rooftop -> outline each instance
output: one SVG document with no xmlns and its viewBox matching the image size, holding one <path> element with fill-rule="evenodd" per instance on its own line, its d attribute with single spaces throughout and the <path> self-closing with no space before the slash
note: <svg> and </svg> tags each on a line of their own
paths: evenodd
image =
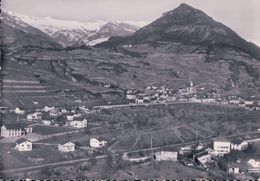
<svg viewBox="0 0 260 181">
<path fill-rule="evenodd" d="M 17 142 L 15 143 L 20 144 L 26 141 L 30 141 L 24 138 L 22 138 L 15 141 Z"/>
<path fill-rule="evenodd" d="M 20 123 L 15 123 L 13 124 L 4 124 L 1 126 L 5 126 L 8 130 L 13 129 L 23 129 L 24 127 L 25 126 Z"/>
</svg>

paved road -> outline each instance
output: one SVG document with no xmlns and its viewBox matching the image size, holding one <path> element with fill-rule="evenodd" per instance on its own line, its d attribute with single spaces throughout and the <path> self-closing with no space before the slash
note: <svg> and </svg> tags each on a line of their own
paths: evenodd
<svg viewBox="0 0 260 181">
<path fill-rule="evenodd" d="M 122 104 L 112 105 L 108 105 L 94 106 L 94 108 L 107 109 L 117 108 L 128 107 L 149 106 L 160 105 L 164 105 L 181 104 L 193 104 L 197 103 L 197 104 L 214 105 L 219 105 L 229 107 L 239 107 L 235 105 L 229 105 L 231 104 L 226 105 L 215 103 L 198 102 L 182 101 L 168 101 L 170 102 L 160 103 L 150 103 L 134 104 Z"/>
<path fill-rule="evenodd" d="M 38 169 L 50 166 L 60 166 L 65 165 L 78 163 L 90 160 L 92 158 L 84 158 L 80 159 L 76 159 L 67 161 L 63 161 L 52 163 L 37 165 L 28 167 L 18 168 L 13 169 L 1 170 L 0 173 L 10 173 L 28 171 Z M 190 145 L 197 143 L 197 141 L 189 141 L 191 142 L 186 142 L 182 143 L 160 146 L 149 148 L 140 149 L 127 151 L 124 150 L 113 153 L 113 155 L 116 155 L 124 153 L 133 153 L 141 151 L 149 151 L 156 150 L 169 147 L 179 147 L 183 146 Z M 242 134 L 236 135 L 232 135 L 224 137 L 225 138 L 233 138 L 243 136 L 251 135 L 255 134 L 259 134 L 259 132 L 257 131 L 255 132 L 244 133 Z M 213 138 L 206 138 L 202 140 L 199 141 L 201 142 L 207 142 L 217 138 L 217 137 Z M 103 159 L 107 157 L 106 155 L 95 156 L 96 159 Z"/>
</svg>

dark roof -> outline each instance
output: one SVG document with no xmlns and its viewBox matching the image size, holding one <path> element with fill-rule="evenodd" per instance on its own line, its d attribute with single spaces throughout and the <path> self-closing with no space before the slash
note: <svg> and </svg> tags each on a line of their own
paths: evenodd
<svg viewBox="0 0 260 181">
<path fill-rule="evenodd" d="M 17 142 L 15 143 L 19 144 L 24 143 L 22 142 L 29 141 L 24 138 L 21 138 L 15 141 Z"/>
<path fill-rule="evenodd" d="M 193 154 L 194 156 L 199 157 L 203 156 L 208 154 L 209 153 L 205 150 L 209 147 L 205 148 L 202 148 L 204 149 L 194 151 Z"/>
<path fill-rule="evenodd" d="M 23 125 L 18 123 L 13 123 L 15 124 L 3 124 L 3 126 L 5 126 L 8 130 L 13 129 L 22 129 L 25 127 Z"/>
<path fill-rule="evenodd" d="M 243 141 L 243 139 L 239 138 L 235 138 L 231 140 L 231 143 L 237 144 L 241 144 Z"/>
<path fill-rule="evenodd" d="M 203 156 L 208 155 L 208 152 L 205 150 L 198 152 L 193 155 L 197 158 L 199 158 Z"/>
</svg>

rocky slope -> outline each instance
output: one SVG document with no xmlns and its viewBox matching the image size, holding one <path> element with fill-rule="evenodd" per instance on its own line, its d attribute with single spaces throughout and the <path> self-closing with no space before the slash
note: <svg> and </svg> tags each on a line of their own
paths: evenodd
<svg viewBox="0 0 260 181">
<path fill-rule="evenodd" d="M 256 58 L 260 59 L 260 50 L 257 46 L 252 43 L 248 42 L 242 38 L 232 30 L 228 27 L 219 22 L 217 22 L 212 18 L 207 15 L 202 11 L 194 8 L 186 4 L 181 4 L 179 7 L 171 11 L 165 13 L 159 18 L 150 24 L 142 28 L 132 35 L 128 37 L 111 39 L 108 43 L 103 43 L 106 45 L 129 44 L 140 44 L 159 41 L 170 42 L 180 42 L 184 44 L 196 44 L 202 46 L 208 47 L 210 49 L 213 47 L 217 47 L 221 48 L 226 47 L 232 47 L 236 50 L 245 52 Z"/>
</svg>

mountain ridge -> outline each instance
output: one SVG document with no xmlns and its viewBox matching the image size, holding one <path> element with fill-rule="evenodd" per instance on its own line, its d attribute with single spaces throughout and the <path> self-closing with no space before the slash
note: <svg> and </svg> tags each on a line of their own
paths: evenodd
<svg viewBox="0 0 260 181">
<path fill-rule="evenodd" d="M 251 55 L 260 60 L 260 48 L 256 45 L 252 43 L 245 40 L 236 33 L 230 28 L 221 23 L 216 21 L 201 10 L 196 9 L 189 5 L 183 3 L 175 9 L 167 12 L 162 14 L 162 16 L 146 26 L 140 29 L 136 32 L 128 37 L 119 38 L 111 38 L 108 42 L 102 43 L 97 46 L 110 46 L 124 44 L 140 44 L 147 43 L 155 41 L 176 42 L 181 42 L 185 44 L 199 44 L 205 46 L 228 46 L 236 48 L 246 52 Z"/>
<path fill-rule="evenodd" d="M 121 36 L 130 35 L 140 28 L 134 24 L 135 22 L 114 21 L 110 21 L 106 22 L 106 21 L 99 20 L 84 22 L 68 20 L 62 20 L 49 17 L 34 17 L 6 11 L 2 11 L 13 18 L 22 23 L 26 23 L 40 30 L 48 35 L 59 43 L 63 47 L 73 46 L 75 44 L 86 42 L 86 43 L 90 42 L 89 46 L 94 44 L 96 38 L 99 44 L 104 37 L 98 37 L 103 28 L 109 25 L 112 27 L 115 26 L 120 26 L 121 30 L 120 32 L 111 30 L 111 32 L 108 32 L 105 40 L 106 40 L 113 35 L 117 34 Z M 142 24 L 142 22 L 138 22 L 135 24 Z"/>
</svg>

